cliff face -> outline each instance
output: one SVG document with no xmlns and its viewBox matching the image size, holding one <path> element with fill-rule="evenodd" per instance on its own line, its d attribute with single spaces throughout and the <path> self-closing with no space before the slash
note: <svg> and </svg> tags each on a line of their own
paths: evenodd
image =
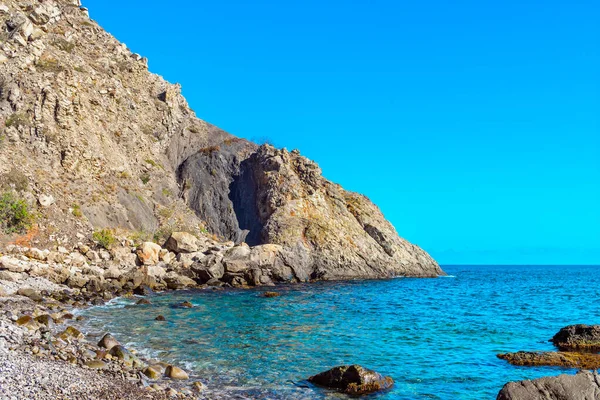
<svg viewBox="0 0 600 400">
<path fill-rule="evenodd" d="M 16 192 L 36 210 L 39 230 L 33 244 L 57 244 L 74 242 L 90 236 L 94 229 L 108 227 L 162 240 L 172 231 L 188 231 L 200 236 L 207 232 L 237 243 L 245 241 L 251 246 L 274 244 L 283 265 L 292 269 L 296 280 L 358 277 L 433 276 L 443 273 L 437 264 L 421 249 L 399 238 L 393 227 L 366 197 L 348 192 L 323 178 L 318 166 L 298 153 L 257 145 L 235 137 L 195 117 L 180 93 L 179 88 L 148 72 L 146 60 L 130 51 L 91 20 L 77 0 L 45 1 L 39 2 L 6 0 L 0 7 L 0 182 L 2 189 Z"/>
</svg>

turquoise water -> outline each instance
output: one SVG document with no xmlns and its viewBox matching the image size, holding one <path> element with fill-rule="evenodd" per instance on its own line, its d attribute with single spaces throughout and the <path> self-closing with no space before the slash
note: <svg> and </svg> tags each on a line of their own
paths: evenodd
<svg viewBox="0 0 600 400">
<path fill-rule="evenodd" d="M 521 350 L 552 350 L 548 339 L 562 327 L 571 323 L 600 323 L 600 266 L 445 266 L 445 270 L 451 277 L 432 279 L 409 279 L 311 284 L 277 287 L 282 297 L 266 298 L 258 296 L 263 290 L 198 291 L 157 294 L 152 299 L 153 305 L 132 305 L 136 299 L 120 299 L 105 306 L 86 310 L 88 333 L 98 336 L 107 331 L 147 356 L 158 357 L 184 365 L 209 387 L 206 398 L 293 399 L 324 399 L 345 397 L 319 388 L 302 388 L 294 385 L 309 376 L 339 364 L 357 363 L 393 377 L 397 383 L 393 390 L 373 397 L 380 399 L 494 399 L 505 382 L 575 371 L 556 368 L 514 367 L 495 357 L 496 353 Z M 176 309 L 170 305 L 189 299 L 196 306 L 192 309 Z M 158 314 L 165 315 L 167 322 L 153 321 Z"/>
</svg>

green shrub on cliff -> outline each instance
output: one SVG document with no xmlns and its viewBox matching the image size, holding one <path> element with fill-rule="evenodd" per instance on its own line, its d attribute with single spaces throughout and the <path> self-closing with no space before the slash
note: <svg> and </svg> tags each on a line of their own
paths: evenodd
<svg viewBox="0 0 600 400">
<path fill-rule="evenodd" d="M 102 229 L 94 232 L 92 236 L 95 241 L 102 247 L 108 250 L 116 243 L 116 239 L 112 231 L 108 229 Z"/>
<path fill-rule="evenodd" d="M 33 215 L 29 210 L 27 204 L 24 200 L 18 198 L 11 192 L 6 191 L 0 197 L 0 226 L 4 232 L 8 234 L 15 233 L 21 233 L 31 226 L 33 219 Z"/>
</svg>

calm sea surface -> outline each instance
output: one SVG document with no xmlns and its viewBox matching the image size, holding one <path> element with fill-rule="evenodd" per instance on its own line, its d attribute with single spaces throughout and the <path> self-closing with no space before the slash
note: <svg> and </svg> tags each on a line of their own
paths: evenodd
<svg viewBox="0 0 600 400">
<path fill-rule="evenodd" d="M 260 298 L 261 290 L 198 291 L 157 294 L 152 298 L 152 305 L 132 305 L 138 299 L 118 299 L 105 306 L 88 309 L 83 313 L 88 318 L 84 329 L 90 334 L 99 336 L 106 331 L 113 333 L 121 342 L 147 356 L 157 357 L 183 365 L 208 386 L 206 398 L 275 399 L 331 399 L 345 397 L 322 389 L 297 387 L 306 377 L 340 364 L 357 363 L 393 377 L 396 382 L 394 389 L 371 398 L 384 399 L 494 399 L 505 382 L 575 371 L 556 368 L 514 367 L 496 358 L 496 353 L 521 350 L 553 350 L 548 340 L 563 326 L 576 323 L 600 323 L 600 267 L 586 266 L 447 266 L 443 269 L 451 276 L 437 279 L 402 279 L 285 286 L 276 288 L 283 296 L 275 298 Z M 189 299 L 196 307 L 190 309 L 175 309 L 170 305 Z M 158 314 L 165 315 L 167 322 L 153 321 Z"/>
</svg>

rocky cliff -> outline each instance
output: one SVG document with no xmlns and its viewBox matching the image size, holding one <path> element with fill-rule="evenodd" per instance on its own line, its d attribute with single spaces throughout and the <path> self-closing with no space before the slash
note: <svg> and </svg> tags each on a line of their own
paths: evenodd
<svg viewBox="0 0 600 400">
<path fill-rule="evenodd" d="M 443 273 L 435 261 L 419 248 L 398 237 L 394 228 L 366 197 L 347 191 L 323 178 L 318 165 L 297 153 L 241 140 L 195 117 L 177 86 L 148 71 L 147 60 L 129 50 L 91 20 L 79 0 L 41 1 L 5 0 L 0 5 L 0 182 L 3 190 L 25 200 L 35 215 L 35 223 L 27 235 L 28 244 L 43 246 L 65 245 L 88 240 L 96 229 L 109 228 L 139 240 L 163 241 L 174 231 L 187 231 L 197 236 L 208 235 L 261 248 L 260 255 L 269 254 L 270 276 L 293 281 L 316 279 L 375 278 L 398 276 L 436 276 Z M 248 258 L 253 249 L 227 255 L 233 261 L 243 253 L 247 271 L 262 266 L 264 261 Z M 16 238 L 3 235 L 4 244 Z"/>
</svg>

